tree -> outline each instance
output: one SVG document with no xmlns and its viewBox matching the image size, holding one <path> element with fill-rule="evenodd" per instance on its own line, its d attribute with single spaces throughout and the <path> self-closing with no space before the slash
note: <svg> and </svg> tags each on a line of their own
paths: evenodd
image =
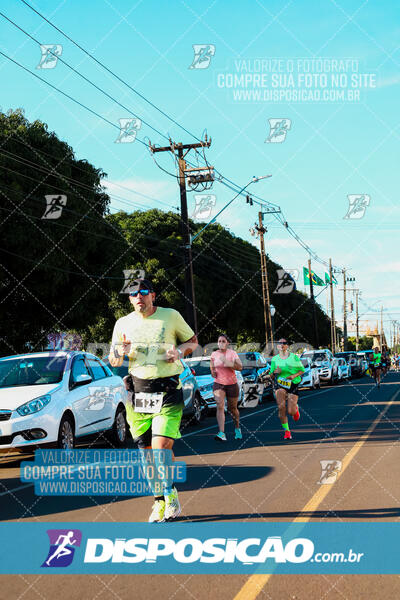
<svg viewBox="0 0 400 600">
<path fill-rule="evenodd" d="M 108 211 L 109 199 L 101 185 L 102 171 L 84 160 L 77 160 L 71 147 L 61 140 L 40 121 L 28 122 L 21 110 L 0 114 L 0 203 L 1 225 L 0 260 L 0 297 L 1 309 L 0 324 L 2 335 L 0 342 L 0 352 L 10 354 L 26 351 L 28 342 L 34 348 L 45 346 L 47 334 L 53 331 L 80 329 L 96 322 L 97 315 L 107 308 L 112 279 L 107 277 L 122 277 L 120 265 L 120 248 L 127 245 L 121 237 L 118 243 L 116 234 L 104 218 Z M 56 203 L 47 210 L 45 196 L 52 196 Z"/>
<path fill-rule="evenodd" d="M 265 340 L 259 252 L 253 245 L 234 235 L 220 225 L 212 223 L 193 244 L 193 264 L 198 320 L 199 339 L 202 345 L 214 341 L 220 331 L 226 331 L 234 340 L 259 343 L 263 348 Z M 174 213 L 167 213 L 155 209 L 144 212 L 136 212 L 129 214 L 121 211 L 106 218 L 122 231 L 126 239 L 132 246 L 129 263 L 124 268 L 143 269 L 155 285 L 157 292 L 157 304 L 174 307 L 185 315 L 184 274 L 182 243 L 179 226 L 180 216 Z M 295 342 L 305 342 L 314 345 L 312 303 L 303 292 L 294 291 L 290 294 L 273 294 L 278 282 L 277 270 L 282 267 L 268 259 L 271 298 L 276 307 L 275 324 L 276 336 L 288 336 Z M 116 293 L 110 305 L 109 329 L 112 330 L 113 319 L 132 310 L 126 298 Z M 317 303 L 317 314 L 321 344 L 329 343 L 330 326 L 328 318 Z M 193 234 L 201 228 L 201 224 L 190 222 Z"/>
</svg>

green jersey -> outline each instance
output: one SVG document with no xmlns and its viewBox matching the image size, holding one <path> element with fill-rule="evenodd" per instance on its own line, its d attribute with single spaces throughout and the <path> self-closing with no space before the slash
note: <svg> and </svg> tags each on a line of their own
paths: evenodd
<svg viewBox="0 0 400 600">
<path fill-rule="evenodd" d="M 304 374 L 305 369 L 298 355 L 291 352 L 286 359 L 282 359 L 279 355 L 275 355 L 272 359 L 271 366 L 269 374 L 273 373 L 278 366 L 281 371 L 278 377 L 285 378 L 300 371 Z M 301 379 L 301 376 L 298 376 L 292 380 L 294 384 L 300 383 Z"/>
<path fill-rule="evenodd" d="M 372 359 L 373 361 L 374 366 L 378 366 L 381 362 L 381 353 L 373 353 Z"/>
</svg>

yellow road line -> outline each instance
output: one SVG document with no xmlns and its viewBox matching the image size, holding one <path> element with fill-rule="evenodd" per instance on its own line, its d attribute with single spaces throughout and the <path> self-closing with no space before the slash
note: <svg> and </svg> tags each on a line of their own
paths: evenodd
<svg viewBox="0 0 400 600">
<path fill-rule="evenodd" d="M 338 476 L 338 480 L 355 457 L 395 400 L 400 393 L 400 389 L 393 397 L 382 412 L 377 417 L 351 449 L 345 456 L 342 462 L 342 468 Z M 255 600 L 269 580 L 273 574 L 255 574 L 250 577 L 235 596 L 233 600 Z M 306 505 L 302 509 L 301 513 L 312 513 L 316 511 L 319 506 L 328 494 L 332 487 L 331 485 L 322 485 Z M 292 522 L 301 522 L 305 523 L 309 521 L 312 515 L 308 516 L 300 516 L 295 518 Z"/>
</svg>

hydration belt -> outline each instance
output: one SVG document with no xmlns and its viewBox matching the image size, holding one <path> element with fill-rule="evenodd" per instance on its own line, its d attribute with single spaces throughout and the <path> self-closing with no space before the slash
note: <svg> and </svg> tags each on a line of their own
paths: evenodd
<svg viewBox="0 0 400 600">
<path fill-rule="evenodd" d="M 141 379 L 137 377 L 130 375 L 131 380 L 133 384 L 134 391 L 137 392 L 153 393 L 162 392 L 172 392 L 178 388 L 179 382 L 179 374 L 169 377 L 158 378 L 152 379 Z"/>
</svg>

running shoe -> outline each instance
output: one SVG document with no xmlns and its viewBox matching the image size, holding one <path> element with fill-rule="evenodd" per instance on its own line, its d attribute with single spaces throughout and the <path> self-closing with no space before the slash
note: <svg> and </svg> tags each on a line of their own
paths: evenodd
<svg viewBox="0 0 400 600">
<path fill-rule="evenodd" d="M 284 438 L 285 440 L 288 439 L 292 439 L 291 432 L 289 430 L 285 430 Z"/>
<path fill-rule="evenodd" d="M 227 440 L 225 433 L 220 431 L 215 437 L 215 440 L 219 441 L 226 442 Z"/>
<path fill-rule="evenodd" d="M 240 428 L 235 428 L 235 439 L 242 439 L 242 433 Z"/>
<path fill-rule="evenodd" d="M 179 502 L 177 490 L 174 486 L 170 494 L 165 496 L 165 510 L 164 517 L 165 521 L 169 521 L 176 518 L 180 515 L 181 511 L 181 507 Z"/>
<path fill-rule="evenodd" d="M 300 418 L 300 413 L 298 408 L 297 407 L 297 411 L 295 415 L 293 415 L 293 417 L 294 421 L 298 421 Z"/>
<path fill-rule="evenodd" d="M 165 511 L 166 505 L 165 500 L 155 500 L 155 501 L 152 507 L 152 512 L 148 520 L 149 523 L 159 523 L 164 522 L 165 518 Z"/>
</svg>

